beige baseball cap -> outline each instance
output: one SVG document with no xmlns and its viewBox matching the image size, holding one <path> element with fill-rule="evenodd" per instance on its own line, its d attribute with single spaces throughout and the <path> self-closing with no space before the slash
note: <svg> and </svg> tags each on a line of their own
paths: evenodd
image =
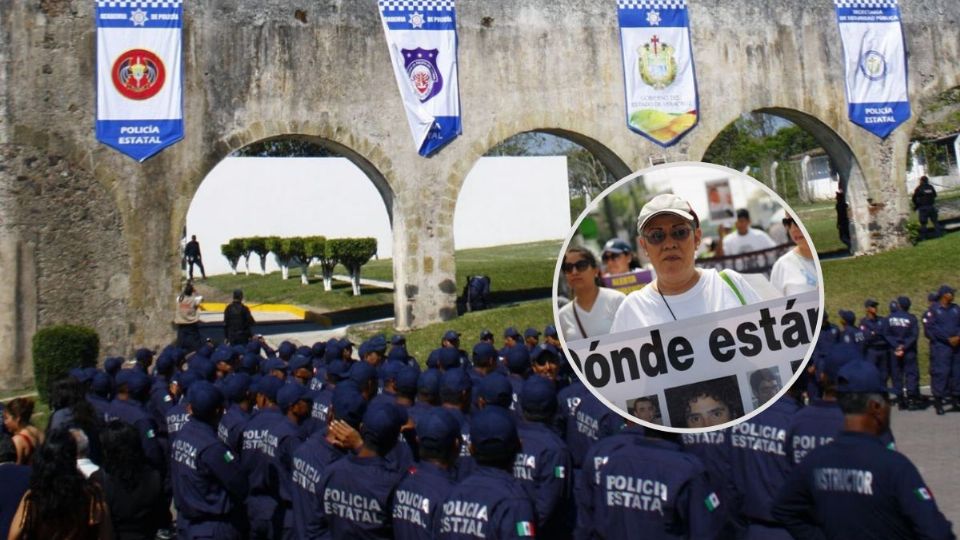
<svg viewBox="0 0 960 540">
<path fill-rule="evenodd" d="M 684 199 L 672 193 L 667 193 L 656 196 L 643 206 L 637 220 L 637 231 L 642 233 L 644 227 L 649 220 L 656 216 L 663 214 L 674 214 L 688 221 L 693 222 L 695 227 L 699 227 L 699 221 L 697 216 L 688 202 Z"/>
</svg>

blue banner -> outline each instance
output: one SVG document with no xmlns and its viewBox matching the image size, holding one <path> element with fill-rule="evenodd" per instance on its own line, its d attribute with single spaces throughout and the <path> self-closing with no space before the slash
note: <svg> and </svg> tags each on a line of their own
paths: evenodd
<svg viewBox="0 0 960 540">
<path fill-rule="evenodd" d="M 97 101 L 96 134 L 99 141 L 141 162 L 183 138 L 182 73 L 181 39 L 183 15 L 182 0 L 97 0 L 95 14 L 97 29 Z"/>
<path fill-rule="evenodd" d="M 899 10 L 897 0 L 834 0 L 844 55 L 845 83 L 849 117 L 851 121 L 881 138 L 886 137 L 911 116 L 908 95 L 906 57 Z"/>
<path fill-rule="evenodd" d="M 418 153 L 428 157 L 462 133 L 458 85 L 456 17 L 454 0 L 379 0 L 378 4 L 392 64 L 410 128 Z"/>
<path fill-rule="evenodd" d="M 623 61 L 627 126 L 632 130 L 664 147 L 674 145 L 698 123 L 698 98 L 693 58 L 690 42 L 688 12 L 685 0 L 618 0 L 617 5 Z"/>
</svg>

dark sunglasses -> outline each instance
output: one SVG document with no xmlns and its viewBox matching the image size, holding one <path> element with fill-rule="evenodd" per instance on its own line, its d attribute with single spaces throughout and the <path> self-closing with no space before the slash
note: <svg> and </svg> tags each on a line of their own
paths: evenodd
<svg viewBox="0 0 960 540">
<path fill-rule="evenodd" d="M 604 262 L 617 258 L 624 254 L 620 253 L 604 253 L 601 258 Z"/>
<path fill-rule="evenodd" d="M 590 261 L 585 259 L 581 259 L 575 263 L 565 263 L 567 262 L 561 264 L 561 271 L 566 274 L 568 274 L 572 272 L 574 268 L 579 272 L 583 272 L 593 266 Z"/>
<path fill-rule="evenodd" d="M 665 241 L 668 234 L 661 229 L 657 229 L 643 234 L 646 241 L 652 245 L 658 245 Z M 693 231 L 691 227 L 680 227 L 672 229 L 669 233 L 669 236 L 675 240 L 681 242 L 687 239 Z"/>
</svg>

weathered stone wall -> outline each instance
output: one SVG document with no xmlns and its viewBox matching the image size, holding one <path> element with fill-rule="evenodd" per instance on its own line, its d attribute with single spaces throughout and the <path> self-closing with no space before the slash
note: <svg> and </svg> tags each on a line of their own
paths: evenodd
<svg viewBox="0 0 960 540">
<path fill-rule="evenodd" d="M 720 130 L 744 111 L 767 110 L 800 122 L 825 143 L 847 182 L 854 218 L 857 252 L 868 253 L 903 238 L 898 228 L 908 211 L 903 174 L 911 126 L 931 97 L 960 83 L 960 4 L 954 0 L 911 1 L 902 7 L 909 52 L 913 119 L 884 142 L 847 122 L 835 15 L 830 1 L 690 0 L 690 10 L 701 106 L 701 124 L 677 145 L 665 151 L 628 130 L 624 121 L 621 55 L 613 4 L 572 0 L 462 0 L 458 2 L 460 82 L 465 134 L 431 158 L 420 158 L 413 147 L 394 80 L 374 0 L 210 0 L 187 2 L 184 37 L 186 139 L 141 165 L 94 141 L 95 34 L 90 0 L 15 0 L 0 3 L 0 250 L 0 386 L 6 386 L 27 362 L 28 339 L 36 327 L 67 320 L 95 325 L 109 351 L 128 352 L 137 344 L 158 345 L 170 339 L 171 300 L 179 284 L 177 246 L 191 197 L 210 169 L 231 151 L 264 138 L 297 135 L 323 142 L 350 158 L 371 176 L 393 216 L 397 325 L 408 328 L 451 317 L 456 293 L 452 223 L 458 191 L 473 163 L 495 143 L 522 131 L 545 130 L 567 136 L 596 152 L 618 175 L 646 166 L 652 156 L 698 160 Z"/>
</svg>

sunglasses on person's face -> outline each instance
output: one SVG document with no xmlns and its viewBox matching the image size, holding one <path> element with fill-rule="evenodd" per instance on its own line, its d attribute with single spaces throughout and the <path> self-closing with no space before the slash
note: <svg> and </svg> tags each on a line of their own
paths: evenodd
<svg viewBox="0 0 960 540">
<path fill-rule="evenodd" d="M 685 241 L 690 236 L 693 231 L 691 227 L 678 227 L 673 229 L 668 233 L 661 229 L 657 229 L 644 233 L 643 236 L 650 245 L 658 245 L 664 242 L 669 234 L 670 237 L 679 242 Z"/>
<path fill-rule="evenodd" d="M 571 273 L 575 269 L 579 272 L 584 272 L 592 266 L 590 262 L 586 259 L 582 259 L 574 263 L 562 263 L 561 267 L 561 271 L 566 274 Z"/>
<path fill-rule="evenodd" d="M 604 253 L 601 258 L 602 258 L 602 261 L 606 262 L 610 260 L 615 259 L 621 256 L 623 254 L 619 253 Z"/>
</svg>

